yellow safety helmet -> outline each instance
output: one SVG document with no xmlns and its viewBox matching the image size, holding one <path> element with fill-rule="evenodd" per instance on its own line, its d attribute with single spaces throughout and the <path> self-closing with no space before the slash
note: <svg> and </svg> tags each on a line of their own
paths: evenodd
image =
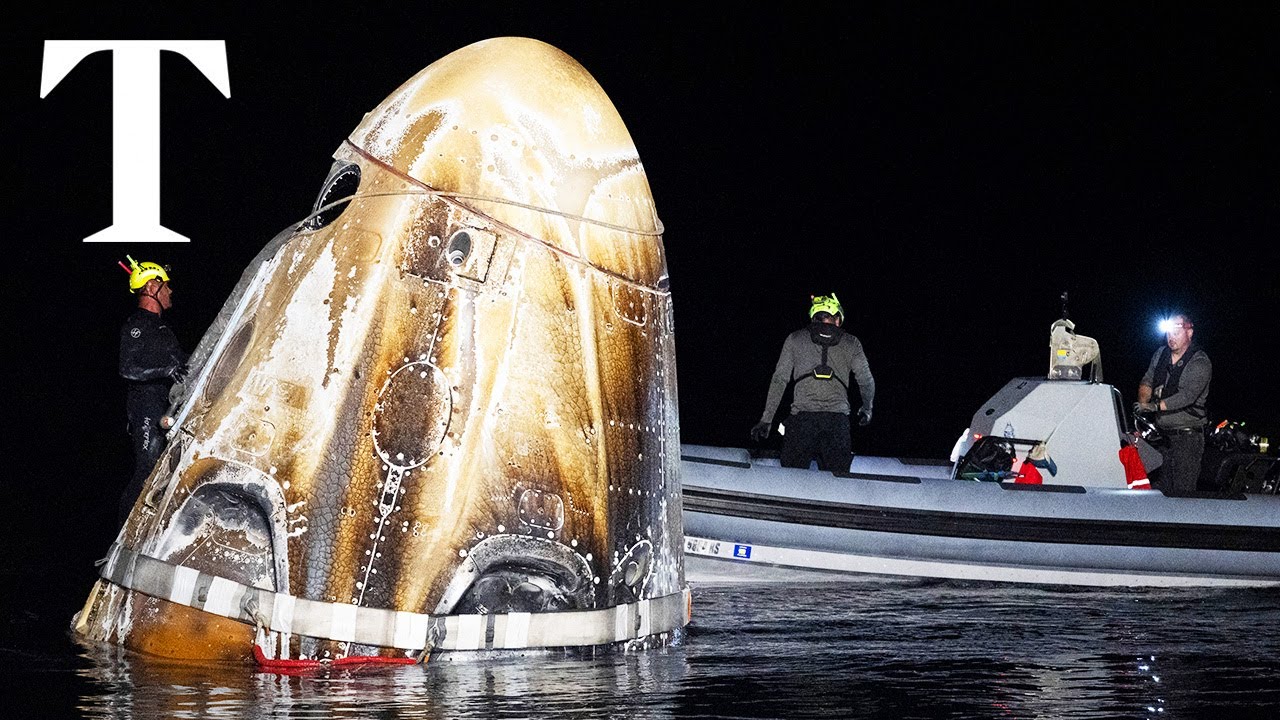
<svg viewBox="0 0 1280 720">
<path fill-rule="evenodd" d="M 130 273 L 129 284 L 131 293 L 136 293 L 150 281 L 157 278 L 163 282 L 168 282 L 170 278 L 166 267 L 153 262 L 145 262 L 139 263 L 130 256 L 126 255 L 130 265 L 125 267 L 123 263 L 119 263 Z"/>
<path fill-rule="evenodd" d="M 842 307 L 835 294 L 834 293 L 824 296 L 811 296 L 811 304 L 808 316 L 812 319 L 820 312 L 825 312 L 834 316 L 838 316 L 843 320 L 843 314 Z"/>
</svg>

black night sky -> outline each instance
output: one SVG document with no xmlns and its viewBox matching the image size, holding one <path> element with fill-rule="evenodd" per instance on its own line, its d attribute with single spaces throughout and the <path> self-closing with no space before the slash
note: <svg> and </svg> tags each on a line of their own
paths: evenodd
<svg viewBox="0 0 1280 720">
<path fill-rule="evenodd" d="M 114 536 L 114 504 L 131 462 L 116 364 L 117 329 L 133 303 L 117 261 L 127 254 L 172 265 L 176 305 L 169 315 L 187 347 L 193 347 L 251 258 L 272 235 L 308 212 L 339 144 L 367 112 L 417 71 L 455 49 L 494 35 L 522 35 L 549 42 L 576 58 L 608 92 L 634 138 L 663 218 L 675 309 L 682 440 L 693 443 L 747 446 L 783 336 L 805 322 L 809 295 L 836 291 L 868 353 L 879 388 L 873 425 L 855 431 L 854 448 L 864 454 L 945 457 L 974 410 L 1010 378 L 1047 372 L 1048 331 L 1067 291 L 1077 331 L 1100 341 L 1104 376 L 1131 402 L 1147 359 L 1161 341 L 1154 322 L 1174 308 L 1191 312 L 1215 367 L 1210 413 L 1280 435 L 1280 384 L 1271 378 L 1280 292 L 1277 11 L 1192 9 L 1145 2 L 1124 4 L 962 3 L 850 3 L 828 10 L 771 3 L 599 4 L 403 3 L 389 11 L 369 7 L 192 15 L 103 4 L 93 11 L 42 8 L 34 21 L 4 29 L 8 155 L 6 269 L 7 494 L 30 510 L 65 502 L 94 517 L 78 555 L 97 557 Z M 224 98 L 184 57 L 162 56 L 162 223 L 193 242 L 145 247 L 80 242 L 111 222 L 111 56 L 87 57 L 46 99 L 39 96 L 43 39 L 226 39 L 232 97 Z"/>
</svg>

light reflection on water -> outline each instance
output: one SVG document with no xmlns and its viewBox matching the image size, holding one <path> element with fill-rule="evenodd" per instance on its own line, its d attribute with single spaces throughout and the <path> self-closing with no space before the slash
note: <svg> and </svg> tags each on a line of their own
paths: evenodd
<svg viewBox="0 0 1280 720">
<path fill-rule="evenodd" d="M 122 654 L 113 648 L 82 648 L 72 670 L 78 716 L 90 718 L 668 718 L 673 717 L 848 718 L 1025 718 L 1274 717 L 1280 710 L 1280 592 L 1273 590 L 1124 590 L 1049 588 L 915 580 L 874 580 L 863 582 L 772 586 L 694 585 L 694 621 L 684 639 L 670 647 L 632 652 L 604 651 L 578 657 L 546 652 L 523 655 L 436 655 L 428 665 L 346 669 L 301 676 L 262 674 L 241 666 L 195 667 Z"/>
</svg>

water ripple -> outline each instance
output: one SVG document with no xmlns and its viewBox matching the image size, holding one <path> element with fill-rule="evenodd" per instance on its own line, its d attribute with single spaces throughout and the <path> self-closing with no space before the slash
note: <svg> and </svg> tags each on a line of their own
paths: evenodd
<svg viewBox="0 0 1280 720">
<path fill-rule="evenodd" d="M 297 677 L 260 673 L 243 666 L 195 666 L 138 657 L 113 648 L 83 648 L 68 641 L 63 624 L 56 643 L 39 637 L 39 626 L 55 621 L 36 606 L 11 614 L 0 656 L 23 695 L 10 711 L 40 717 L 78 717 L 107 720 L 154 718 L 268 718 L 275 720 L 357 718 L 1037 718 L 1273 717 L 1280 709 L 1280 592 L 1269 590 L 1109 590 L 886 579 L 878 581 L 785 586 L 695 585 L 693 622 L 681 643 L 656 650 L 629 652 L 438 655 L 426 666 L 339 670 Z"/>
</svg>

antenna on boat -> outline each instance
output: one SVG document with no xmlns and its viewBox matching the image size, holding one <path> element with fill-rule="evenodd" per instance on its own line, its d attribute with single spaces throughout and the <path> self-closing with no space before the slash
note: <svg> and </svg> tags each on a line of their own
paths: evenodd
<svg viewBox="0 0 1280 720">
<path fill-rule="evenodd" d="M 1068 303 L 1068 291 L 1063 291 L 1060 297 L 1062 305 L 1062 310 L 1061 317 L 1065 320 L 1069 320 Z"/>
</svg>

